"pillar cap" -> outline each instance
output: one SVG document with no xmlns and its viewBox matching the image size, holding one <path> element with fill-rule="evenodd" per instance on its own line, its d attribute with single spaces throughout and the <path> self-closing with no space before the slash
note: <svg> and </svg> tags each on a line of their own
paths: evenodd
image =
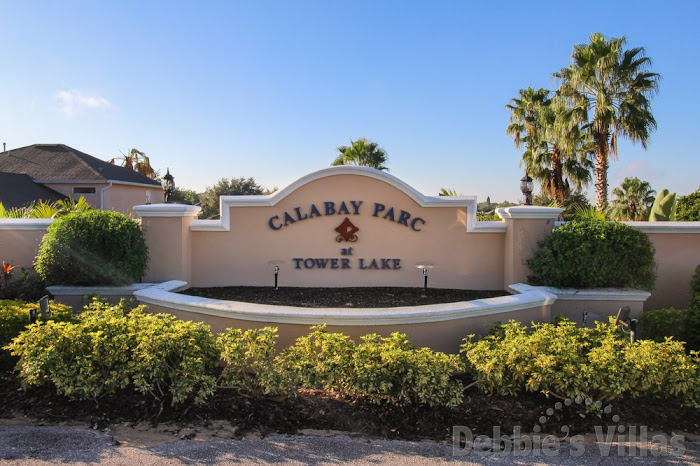
<svg viewBox="0 0 700 466">
<path fill-rule="evenodd" d="M 556 220 L 563 211 L 561 208 L 537 206 L 514 206 L 510 207 L 500 208 L 496 209 L 496 214 L 503 219 L 551 219 Z"/>
<path fill-rule="evenodd" d="M 133 210 L 141 217 L 196 217 L 202 209 L 198 206 L 179 204 L 160 203 L 162 204 L 155 204 L 134 206 Z"/>
</svg>

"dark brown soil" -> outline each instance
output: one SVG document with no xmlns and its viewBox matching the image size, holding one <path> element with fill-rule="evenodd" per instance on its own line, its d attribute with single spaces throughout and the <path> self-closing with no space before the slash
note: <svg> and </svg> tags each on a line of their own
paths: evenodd
<svg viewBox="0 0 700 466">
<path fill-rule="evenodd" d="M 277 291 L 272 287 L 216 287 L 212 288 L 191 288 L 182 292 L 184 294 L 216 299 L 264 304 L 314 308 L 329 307 L 375 308 L 411 306 L 468 301 L 507 295 L 508 293 L 502 290 L 469 290 L 428 288 L 425 292 L 422 288 L 380 287 L 348 288 L 318 288 L 280 287 Z"/>
<path fill-rule="evenodd" d="M 49 424 L 71 421 L 101 428 L 120 423 L 157 422 L 170 422 L 185 426 L 206 426 L 214 421 L 225 420 L 237 427 L 236 435 L 244 435 L 248 432 L 259 432 L 264 435 L 274 433 L 296 433 L 305 429 L 326 429 L 359 433 L 366 436 L 396 439 L 419 439 L 450 440 L 453 426 L 467 426 L 476 434 L 492 435 L 494 426 L 500 426 L 501 432 L 512 432 L 516 425 L 525 433 L 539 431 L 562 436 L 561 427 L 568 426 L 571 434 L 592 433 L 595 426 L 626 425 L 647 426 L 649 430 L 700 433 L 700 410 L 683 408 L 676 402 L 649 400 L 615 403 L 610 414 L 593 415 L 575 403 L 556 412 L 542 424 L 537 421 L 560 400 L 526 392 L 516 397 L 486 396 L 474 388 L 467 389 L 463 403 L 455 408 L 381 404 L 344 399 L 322 391 L 303 390 L 295 398 L 249 398 L 221 388 L 201 407 L 186 402 L 172 409 L 167 402 L 163 412 L 152 400 L 130 392 L 95 401 L 70 401 L 48 388 L 21 389 L 15 377 L 9 373 L 0 373 L 0 417 L 28 416 Z M 618 423 L 612 421 L 613 414 L 621 417 Z"/>
</svg>

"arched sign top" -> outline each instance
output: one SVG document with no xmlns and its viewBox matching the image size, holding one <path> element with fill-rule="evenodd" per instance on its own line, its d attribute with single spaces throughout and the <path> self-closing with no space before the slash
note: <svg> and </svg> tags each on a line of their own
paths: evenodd
<svg viewBox="0 0 700 466">
<path fill-rule="evenodd" d="M 269 195 L 220 196 L 220 205 L 244 207 L 249 206 L 273 206 L 304 185 L 323 178 L 341 175 L 351 175 L 368 177 L 382 181 L 400 190 L 422 207 L 444 207 L 467 206 L 470 201 L 476 201 L 476 196 L 426 196 L 398 178 L 383 171 L 368 167 L 360 166 L 332 166 L 305 175 L 289 185 Z"/>
<path fill-rule="evenodd" d="M 476 196 L 426 196 L 398 178 L 388 173 L 372 168 L 360 166 L 332 166 L 307 174 L 285 187 L 271 194 L 265 195 L 254 195 L 220 196 L 220 220 L 194 220 L 191 224 L 191 229 L 197 231 L 230 231 L 230 207 L 273 207 L 299 189 L 308 184 L 321 179 L 344 175 L 364 177 L 379 180 L 397 189 L 415 202 L 421 207 L 428 208 L 433 207 L 438 208 L 452 207 L 465 208 L 469 217 L 473 217 L 472 222 L 476 222 Z M 496 225 L 496 231 L 503 231 L 502 225 Z M 468 221 L 468 232 L 472 223 Z M 495 222 L 479 222 L 491 224 Z"/>
</svg>

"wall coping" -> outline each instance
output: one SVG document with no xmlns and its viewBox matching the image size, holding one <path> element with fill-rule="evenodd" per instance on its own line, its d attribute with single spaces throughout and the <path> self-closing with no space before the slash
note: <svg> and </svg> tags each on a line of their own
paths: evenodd
<svg viewBox="0 0 700 466">
<path fill-rule="evenodd" d="M 227 301 L 178 294 L 171 291 L 187 288 L 187 282 L 174 280 L 134 292 L 134 296 L 142 303 L 149 304 L 195 313 L 249 321 L 311 325 L 323 323 L 341 326 L 365 326 L 411 324 L 453 320 L 486 315 L 492 315 L 554 304 L 556 296 L 541 290 L 530 290 L 521 294 L 472 301 L 409 307 L 381 308 L 302 308 Z"/>
<path fill-rule="evenodd" d="M 512 206 L 510 207 L 502 207 L 496 209 L 496 214 L 503 219 L 551 219 L 556 220 L 563 211 L 563 209 L 551 207 L 533 206 Z"/>
<path fill-rule="evenodd" d="M 271 194 L 265 195 L 254 195 L 220 196 L 219 201 L 220 220 L 194 220 L 190 225 L 190 231 L 231 231 L 230 207 L 273 207 L 295 191 L 308 183 L 331 176 L 346 175 L 362 176 L 379 180 L 391 185 L 405 194 L 419 205 L 426 208 L 463 207 L 467 209 L 467 232 L 483 233 L 498 232 L 505 232 L 506 226 L 500 222 L 476 222 L 477 196 L 426 196 L 398 178 L 383 171 L 363 166 L 332 166 L 308 174 L 300 178 L 289 185 Z"/>
<path fill-rule="evenodd" d="M 646 301 L 652 293 L 642 290 L 636 289 L 597 288 L 591 289 L 575 289 L 571 288 L 563 289 L 551 287 L 539 286 L 535 286 L 524 284 L 513 284 L 508 287 L 508 290 L 521 293 L 529 292 L 537 290 L 551 294 L 556 295 L 558 300 L 572 301 Z"/>
<path fill-rule="evenodd" d="M 620 222 L 633 227 L 645 233 L 669 233 L 667 234 L 676 233 L 700 233 L 700 222 L 696 221 L 691 222 L 681 221 L 668 222 L 660 221 L 648 222 L 650 221 L 637 221 L 633 222 Z"/>
<path fill-rule="evenodd" d="M 84 286 L 65 286 L 59 285 L 47 287 L 47 289 L 53 296 L 83 296 L 88 295 L 111 296 L 130 295 L 137 291 L 153 287 L 158 284 L 150 283 L 136 283 L 125 286 L 98 286 L 94 287 Z"/>
<path fill-rule="evenodd" d="M 50 218 L 48 219 L 0 219 L 0 230 L 11 230 L 34 231 L 45 231 L 54 219 Z"/>
<path fill-rule="evenodd" d="M 141 217 L 196 217 L 201 210 L 201 207 L 181 204 L 159 203 L 161 204 L 138 205 L 133 207 L 133 210 Z"/>
</svg>

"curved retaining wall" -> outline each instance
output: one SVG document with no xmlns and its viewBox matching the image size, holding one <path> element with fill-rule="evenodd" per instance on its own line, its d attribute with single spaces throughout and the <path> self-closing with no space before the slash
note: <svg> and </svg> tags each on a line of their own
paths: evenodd
<svg viewBox="0 0 700 466">
<path fill-rule="evenodd" d="M 387 336 L 393 332 L 406 333 L 415 345 L 429 347 L 434 350 L 452 353 L 458 352 L 463 339 L 470 334 L 483 335 L 493 322 L 514 319 L 524 322 L 551 322 L 551 306 L 556 299 L 556 295 L 540 290 L 531 290 L 514 295 L 464 302 L 409 307 L 387 308 L 302 308 L 266 305 L 210 299 L 179 294 L 175 292 L 187 288 L 187 282 L 174 280 L 134 292 L 134 296 L 142 303 L 147 304 L 150 312 L 167 312 L 182 319 L 200 321 L 210 325 L 215 333 L 223 332 L 227 328 L 238 328 L 245 329 L 275 326 L 279 329 L 278 347 L 282 348 L 293 344 L 295 339 L 309 333 L 309 326 L 327 324 L 329 332 L 341 332 L 356 340 L 367 333 L 377 333 Z"/>
</svg>

